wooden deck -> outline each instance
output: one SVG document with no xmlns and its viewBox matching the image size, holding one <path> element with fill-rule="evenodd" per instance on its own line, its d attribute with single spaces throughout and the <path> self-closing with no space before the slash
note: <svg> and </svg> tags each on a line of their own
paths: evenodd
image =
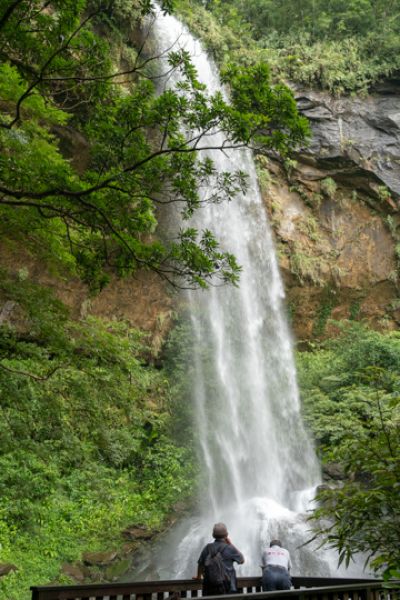
<svg viewBox="0 0 400 600">
<path fill-rule="evenodd" d="M 261 591 L 261 577 L 246 577 L 238 579 L 239 594 L 213 597 L 228 600 L 236 600 L 246 594 L 246 600 L 261 600 L 274 597 L 284 600 L 400 600 L 400 581 L 396 582 L 384 583 L 380 580 L 368 579 L 358 579 L 298 577 L 292 577 L 293 588 L 289 591 L 265 592 Z M 173 580 L 169 581 L 161 581 L 61 586 L 31 586 L 32 600 L 176 600 L 180 598 L 196 598 L 201 596 L 201 582 L 197 580 Z"/>
</svg>

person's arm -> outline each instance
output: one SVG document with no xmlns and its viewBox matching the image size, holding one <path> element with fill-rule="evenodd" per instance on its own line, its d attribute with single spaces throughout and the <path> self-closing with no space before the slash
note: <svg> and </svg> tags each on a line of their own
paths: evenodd
<svg viewBox="0 0 400 600">
<path fill-rule="evenodd" d="M 198 563 L 197 575 L 192 578 L 192 579 L 197 580 L 201 580 L 204 574 L 204 566 L 199 564 Z"/>
<path fill-rule="evenodd" d="M 208 546 L 206 546 L 202 551 L 199 558 L 198 563 L 197 571 L 197 575 L 192 578 L 193 579 L 200 580 L 204 574 L 204 563 L 206 556 L 208 552 Z"/>
<path fill-rule="evenodd" d="M 261 570 L 262 568 L 263 572 L 267 565 L 266 562 L 266 555 L 265 551 L 263 551 L 261 557 Z"/>
<path fill-rule="evenodd" d="M 231 559 L 239 564 L 243 564 L 245 561 L 244 557 L 240 551 L 234 546 L 228 536 L 225 539 L 226 545 L 227 543 L 230 547 L 231 555 Z"/>
</svg>

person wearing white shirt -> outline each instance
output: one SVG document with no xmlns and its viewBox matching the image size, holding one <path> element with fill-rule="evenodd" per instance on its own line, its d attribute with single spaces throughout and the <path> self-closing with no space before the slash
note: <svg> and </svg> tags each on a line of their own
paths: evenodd
<svg viewBox="0 0 400 600">
<path fill-rule="evenodd" d="M 275 539 L 270 542 L 270 547 L 263 551 L 261 559 L 261 567 L 263 571 L 262 580 L 262 585 L 263 591 L 283 590 L 287 590 L 291 588 L 290 570 L 291 568 L 290 553 L 283 547 L 280 541 Z"/>
</svg>

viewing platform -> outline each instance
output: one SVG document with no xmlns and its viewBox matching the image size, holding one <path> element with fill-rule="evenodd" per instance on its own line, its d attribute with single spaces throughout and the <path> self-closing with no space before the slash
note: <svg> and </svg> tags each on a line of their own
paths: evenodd
<svg viewBox="0 0 400 600">
<path fill-rule="evenodd" d="M 292 577 L 293 589 L 286 591 L 262 592 L 260 577 L 243 577 L 238 579 L 238 594 L 213 597 L 228 600 L 236 600 L 245 595 L 247 600 L 261 600 L 274 597 L 285 600 L 400 600 L 400 581 L 385 582 L 375 579 L 296 577 Z M 60 586 L 32 586 L 32 600 L 176 600 L 180 598 L 196 598 L 201 597 L 201 581 L 190 579 L 184 580 L 173 580 L 82 585 Z"/>
</svg>

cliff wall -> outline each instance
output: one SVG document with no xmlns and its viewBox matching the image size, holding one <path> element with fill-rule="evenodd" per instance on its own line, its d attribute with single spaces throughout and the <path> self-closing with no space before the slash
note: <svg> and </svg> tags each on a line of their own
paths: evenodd
<svg viewBox="0 0 400 600">
<path fill-rule="evenodd" d="M 297 339 L 302 340 L 334 334 L 335 329 L 328 319 L 355 319 L 365 321 L 374 328 L 382 330 L 397 328 L 400 320 L 398 279 L 400 164 L 400 88 L 397 81 L 382 85 L 366 98 L 333 98 L 326 93 L 295 90 L 299 109 L 310 120 L 312 135 L 309 146 L 298 152 L 294 158 L 284 162 L 258 157 L 261 187 L 276 236 L 278 253 L 287 291 L 288 306 Z"/>
<path fill-rule="evenodd" d="M 55 274 L 49 266 L 27 251 L 22 246 L 3 242 L 0 246 L 0 267 L 19 277 L 28 278 L 34 283 L 51 289 L 56 297 L 67 306 L 73 319 L 83 318 L 89 315 L 124 321 L 148 334 L 148 340 L 153 357 L 157 356 L 163 341 L 170 327 L 173 314 L 173 293 L 154 272 L 138 271 L 135 275 L 119 279 L 115 274 L 111 276 L 110 283 L 94 296 L 87 286 L 77 277 L 66 274 Z M 20 319 L 18 306 L 3 302 L 0 294 L 0 321 L 5 319 L 17 326 Z"/>
<path fill-rule="evenodd" d="M 380 330 L 396 329 L 400 322 L 400 304 L 398 278 L 400 247 L 399 211 L 400 173 L 400 82 L 396 80 L 382 84 L 365 98 L 334 98 L 327 93 L 298 89 L 294 90 L 300 111 L 309 119 L 312 131 L 311 143 L 286 162 L 259 156 L 258 163 L 261 187 L 275 233 L 280 263 L 286 287 L 288 307 L 298 341 L 334 334 L 336 330 L 329 320 L 359 319 Z M 88 288 L 79 279 L 67 275 L 55 277 L 50 267 L 29 253 L 22 243 L 7 243 L 3 239 L 0 249 L 0 266 L 15 273 L 23 272 L 36 282 L 54 289 L 58 297 L 69 307 L 74 319 L 90 314 L 125 320 L 149 333 L 153 352 L 157 354 L 170 327 L 177 296 L 154 273 L 139 272 L 133 277 L 122 279 L 112 276 L 111 283 L 98 294 L 91 295 Z M 90 151 L 84 138 L 70 127 L 56 129 L 63 153 L 79 171 L 87 166 Z M 0 304 L 0 318 L 6 318 L 5 310 Z M 12 319 L 12 309 L 7 308 L 7 318 Z"/>
</svg>

